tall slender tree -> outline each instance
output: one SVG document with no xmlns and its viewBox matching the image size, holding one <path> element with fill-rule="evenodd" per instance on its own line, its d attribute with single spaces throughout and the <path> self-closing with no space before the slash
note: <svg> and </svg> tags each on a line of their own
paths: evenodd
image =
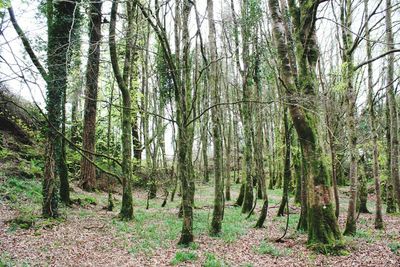
<svg viewBox="0 0 400 267">
<path fill-rule="evenodd" d="M 390 52 L 387 56 L 388 63 L 387 72 L 387 86 L 386 84 L 388 107 L 389 105 L 390 127 L 390 170 L 391 180 L 393 184 L 396 198 L 398 205 L 400 205 L 400 187 L 399 164 L 399 151 L 398 128 L 398 112 L 395 95 L 394 80 L 394 54 Z M 386 44 L 388 52 L 394 49 L 393 26 L 392 25 L 392 10 L 393 8 L 391 0 L 386 0 L 386 13 L 385 17 L 386 21 Z"/>
<path fill-rule="evenodd" d="M 127 18 L 128 21 L 126 29 L 126 35 L 125 52 L 123 74 L 121 74 L 118 61 L 116 42 L 116 23 L 118 7 L 118 0 L 113 0 L 111 11 L 109 35 L 109 42 L 111 62 L 114 74 L 115 77 L 122 96 L 122 118 L 121 123 L 122 133 L 121 137 L 122 145 L 122 176 L 122 184 L 123 188 L 122 203 L 120 214 L 120 217 L 125 220 L 129 220 L 133 218 L 132 182 L 132 138 L 131 96 L 128 83 L 129 79 L 129 69 L 132 49 L 133 27 L 135 4 L 128 1 L 126 4 Z"/>
<path fill-rule="evenodd" d="M 211 65 L 209 73 L 209 83 L 211 88 L 213 103 L 216 107 L 212 109 L 213 138 L 214 164 L 214 178 L 215 184 L 213 216 L 211 226 L 211 234 L 217 235 L 221 232 L 223 213 L 223 193 L 222 160 L 222 134 L 221 127 L 222 121 L 220 107 L 216 106 L 220 103 L 220 87 L 218 79 L 218 72 L 216 32 L 214 17 L 214 5 L 213 0 L 207 0 L 207 9 L 209 29 L 209 40 Z"/>
<path fill-rule="evenodd" d="M 358 182 L 357 166 L 358 160 L 358 152 L 356 148 L 357 144 L 356 123 L 356 94 L 353 83 L 354 78 L 354 67 L 353 58 L 354 44 L 351 31 L 352 21 L 352 0 L 345 0 L 342 2 L 341 11 L 342 37 L 344 50 L 342 55 L 343 63 L 343 82 L 346 87 L 347 115 L 348 138 L 350 157 L 350 165 L 349 176 L 351 185 L 350 186 L 350 196 L 345 230 L 344 235 L 354 235 L 356 231 L 356 206 Z"/>
<path fill-rule="evenodd" d="M 94 165 L 90 161 L 94 160 L 93 152 L 95 152 L 96 134 L 96 123 L 97 103 L 98 85 L 100 61 L 101 30 L 102 16 L 101 12 L 102 2 L 100 1 L 95 1 L 90 3 L 89 34 L 89 39 L 88 60 L 86 74 L 85 104 L 83 126 L 82 139 L 85 156 L 81 158 L 81 184 L 84 189 L 88 191 L 94 190 L 96 186 L 96 170 Z"/>
</svg>

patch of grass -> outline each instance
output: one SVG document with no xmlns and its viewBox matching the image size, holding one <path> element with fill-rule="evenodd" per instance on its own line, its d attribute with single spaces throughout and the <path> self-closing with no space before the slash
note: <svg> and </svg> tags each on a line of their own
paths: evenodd
<svg viewBox="0 0 400 267">
<path fill-rule="evenodd" d="M 89 205 L 97 205 L 97 201 L 96 198 L 95 198 L 91 196 L 86 196 L 83 200 L 83 202 Z"/>
<path fill-rule="evenodd" d="M 13 156 L 14 153 L 8 149 L 7 148 L 3 148 L 1 149 L 0 150 L 0 160 L 5 160 L 12 156 Z"/>
<path fill-rule="evenodd" d="M 391 242 L 393 243 L 389 243 L 388 246 L 391 251 L 395 254 L 399 256 L 400 256 L 400 243 L 398 242 Z"/>
<path fill-rule="evenodd" d="M 8 199 L 14 208 L 21 206 L 21 202 L 25 201 L 34 204 L 40 204 L 42 199 L 41 189 L 41 185 L 39 181 L 33 180 L 19 179 L 15 177 L 9 177 L 4 183 L 0 184 L 0 194 L 4 199 Z"/>
<path fill-rule="evenodd" d="M 0 266 L 2 267 L 6 267 L 19 266 L 24 267 L 31 266 L 26 262 L 18 263 L 13 259 L 12 258 L 8 253 L 2 253 L 0 256 Z"/>
<path fill-rule="evenodd" d="M 3 266 L 6 267 L 16 266 L 16 265 L 15 261 L 13 261 L 9 254 L 6 253 L 2 253 L 0 256 L 0 266 L 3 267 Z"/>
<path fill-rule="evenodd" d="M 139 252 L 143 252 L 147 255 L 151 255 L 154 250 L 161 247 L 168 247 L 171 240 L 175 240 L 177 236 L 179 236 L 182 224 L 180 219 L 174 214 L 168 214 L 161 212 L 141 210 L 137 209 L 134 214 L 135 218 L 133 221 L 121 221 L 115 218 L 112 222 L 113 227 L 117 230 L 117 235 L 124 238 L 129 237 L 134 245 L 127 250 L 134 255 Z"/>
<path fill-rule="evenodd" d="M 290 254 L 291 252 L 291 250 L 287 249 L 281 249 L 277 247 L 270 243 L 265 242 L 261 242 L 259 247 L 254 248 L 257 253 L 262 254 L 267 254 L 276 257 L 286 256 Z"/>
<path fill-rule="evenodd" d="M 79 213 L 79 217 L 83 218 L 87 218 L 91 216 L 92 214 L 92 212 L 88 210 L 82 209 L 80 209 L 78 215 Z"/>
<path fill-rule="evenodd" d="M 354 236 L 354 238 L 356 238 L 363 239 L 367 241 L 367 243 L 372 243 L 374 240 L 372 231 L 370 230 L 364 231 L 366 230 L 357 230 Z"/>
<path fill-rule="evenodd" d="M 223 261 L 218 259 L 215 255 L 211 253 L 207 253 L 206 255 L 206 259 L 202 266 L 205 267 L 222 267 L 227 266 Z"/>
<path fill-rule="evenodd" d="M 255 220 L 257 220 L 256 216 L 253 216 L 246 220 L 246 215 L 241 214 L 241 208 L 226 208 L 225 211 L 224 220 L 222 226 L 222 230 L 221 239 L 226 242 L 229 243 L 235 242 L 241 235 L 245 234 L 248 229 L 253 227 L 255 223 Z"/>
<path fill-rule="evenodd" d="M 13 229 L 19 228 L 22 229 L 28 229 L 34 226 L 37 219 L 38 218 L 34 215 L 30 214 L 24 214 L 17 217 L 10 221 L 10 227 Z"/>
<path fill-rule="evenodd" d="M 178 251 L 175 255 L 171 262 L 172 265 L 176 265 L 180 263 L 187 262 L 192 262 L 196 260 L 197 260 L 198 257 L 196 253 L 194 252 L 188 251 L 190 252 L 182 251 Z"/>
</svg>

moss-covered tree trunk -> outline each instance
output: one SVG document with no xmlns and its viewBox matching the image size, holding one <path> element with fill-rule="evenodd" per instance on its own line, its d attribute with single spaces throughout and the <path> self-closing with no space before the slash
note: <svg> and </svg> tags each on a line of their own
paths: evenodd
<svg viewBox="0 0 400 267">
<path fill-rule="evenodd" d="M 132 142 L 131 125 L 132 127 L 131 118 L 131 96 L 128 88 L 130 59 L 131 58 L 133 22 L 134 14 L 134 5 L 129 2 L 126 3 L 126 7 L 128 23 L 127 27 L 124 66 L 124 75 L 122 76 L 119 67 L 118 60 L 115 37 L 116 31 L 116 23 L 118 4 L 118 0 L 113 0 L 112 4 L 110 21 L 109 40 L 110 54 L 113 71 L 122 96 L 122 118 L 121 123 L 122 133 L 121 137 L 122 145 L 122 188 L 123 186 L 122 202 L 120 214 L 121 219 L 125 220 L 129 220 L 133 218 L 133 206 L 131 181 L 132 179 Z"/>
<path fill-rule="evenodd" d="M 84 152 L 85 156 L 81 158 L 81 185 L 84 190 L 91 191 L 95 189 L 96 185 L 96 171 L 95 167 L 88 159 L 94 162 L 94 156 L 96 140 L 96 122 L 97 104 L 98 84 L 100 60 L 101 23 L 102 21 L 102 17 L 101 12 L 102 2 L 92 2 L 90 6 L 89 33 L 89 40 L 88 59 L 86 73 L 86 79 L 85 102 L 83 126 L 82 139 L 82 143 L 83 149 L 88 152 Z"/>
<path fill-rule="evenodd" d="M 395 95 L 394 78 L 394 54 L 390 53 L 387 57 L 388 62 L 387 73 L 386 85 L 387 95 L 387 99 L 389 107 L 390 123 L 390 142 L 391 144 L 390 149 L 391 153 L 390 162 L 391 178 L 394 188 L 394 194 L 396 198 L 398 206 L 400 203 L 400 187 L 399 164 L 399 158 L 398 119 L 398 109 Z M 392 24 L 392 5 L 391 0 L 386 0 L 386 41 L 387 51 L 394 50 L 394 42 Z"/>
<path fill-rule="evenodd" d="M 216 106 L 216 107 L 212 109 L 213 139 L 214 165 L 214 202 L 213 215 L 211 225 L 211 234 L 216 235 L 220 234 L 222 225 L 223 211 L 223 181 L 222 172 L 223 168 L 222 163 L 222 148 L 221 113 L 220 107 Z M 209 31 L 209 38 L 211 66 L 209 72 L 209 82 L 212 94 L 212 105 L 218 105 L 220 102 L 220 89 L 218 75 L 216 33 L 214 17 L 214 11 L 213 0 L 207 0 L 207 8 Z"/>
<path fill-rule="evenodd" d="M 231 174 L 232 168 L 235 173 L 234 166 L 235 165 L 231 162 L 233 158 L 232 155 L 233 132 L 232 119 L 232 113 L 229 106 L 225 110 L 227 122 L 226 120 L 227 127 L 227 130 L 225 135 L 226 137 L 224 144 L 224 152 L 226 156 L 225 167 L 225 200 L 230 202 L 231 198 L 231 182 L 232 184 Z M 228 102 L 230 101 L 230 94 L 229 87 L 227 84 L 224 89 L 225 93 L 225 101 Z M 226 59 L 225 72 L 228 73 L 228 59 Z"/>
<path fill-rule="evenodd" d="M 268 199 L 266 181 L 266 177 L 264 167 L 264 158 L 263 154 L 265 145 L 263 129 L 263 121 L 264 115 L 263 111 L 262 106 L 258 105 L 255 108 L 256 114 L 255 125 L 254 148 L 255 172 L 257 182 L 258 186 L 258 198 L 263 199 L 263 203 L 260 214 L 255 227 L 259 228 L 263 227 L 264 222 L 266 218 L 268 209 Z M 261 66 L 260 57 L 261 52 L 259 47 L 257 35 L 259 29 L 257 25 L 255 36 L 254 39 L 255 47 L 255 51 L 254 68 L 253 79 L 255 84 L 256 90 L 256 95 L 257 99 L 262 99 L 262 95 L 261 74 Z"/>
<path fill-rule="evenodd" d="M 298 5 L 293 1 L 288 1 L 294 29 L 294 38 L 296 46 L 296 57 L 298 64 L 298 77 L 299 81 L 296 87 L 291 70 L 288 55 L 288 47 L 285 38 L 284 27 L 282 18 L 277 1 L 269 0 L 268 4 L 272 20 L 272 27 L 275 43 L 277 47 L 279 67 L 281 72 L 281 78 L 289 103 L 289 108 L 293 123 L 299 138 L 303 153 L 305 169 L 305 179 L 307 190 L 307 210 L 308 244 L 332 244 L 341 238 L 338 224 L 334 212 L 332 184 L 326 168 L 322 146 L 318 141 L 319 132 L 317 127 L 318 117 L 311 110 L 315 110 L 317 106 L 315 98 L 317 92 L 316 87 L 316 65 L 318 54 L 315 26 L 316 13 L 320 1 L 314 0 L 301 1 Z M 299 105 L 299 101 L 307 99 Z"/>
<path fill-rule="evenodd" d="M 288 201 L 289 191 L 289 185 L 291 181 L 291 135 L 288 118 L 287 113 L 287 109 L 288 108 L 284 107 L 284 114 L 283 118 L 284 122 L 284 133 L 285 155 L 283 161 L 284 159 L 284 171 L 283 188 L 283 192 L 281 202 L 278 211 L 277 216 L 284 216 L 284 212 Z"/>
<path fill-rule="evenodd" d="M 357 143 L 356 122 L 356 93 L 353 86 L 353 78 L 354 74 L 353 65 L 353 42 L 351 33 L 352 17 L 352 4 L 350 0 L 346 0 L 342 3 L 341 10 L 342 38 L 344 50 L 342 55 L 343 65 L 343 81 L 347 89 L 346 93 L 347 113 L 348 140 L 349 145 L 350 161 L 349 180 L 350 178 L 350 195 L 347 215 L 346 226 L 344 233 L 346 235 L 354 235 L 356 231 L 356 208 L 358 181 L 357 167 L 358 157 L 358 152 L 356 148 Z"/>
<path fill-rule="evenodd" d="M 360 213 L 370 213 L 367 206 L 368 196 L 368 190 L 367 183 L 368 183 L 367 179 L 366 166 L 364 166 L 368 163 L 366 163 L 365 154 L 360 157 L 359 167 L 360 171 L 359 172 L 359 183 L 357 205 L 357 211 Z"/>
<path fill-rule="evenodd" d="M 373 83 L 373 69 L 372 62 L 370 62 L 367 67 L 367 75 L 368 99 L 369 121 L 371 129 L 372 135 L 373 157 L 372 170 L 375 186 L 376 201 L 375 206 L 375 219 L 374 224 L 376 229 L 383 229 L 384 225 L 383 226 L 382 207 L 381 190 L 379 168 L 379 160 L 378 139 L 378 135 L 376 125 L 376 116 L 374 100 Z M 371 60 L 372 56 L 372 47 L 370 37 L 368 15 L 368 4 L 369 0 L 364 0 L 364 18 L 366 22 L 365 30 L 366 32 L 366 46 L 367 60 Z"/>
<path fill-rule="evenodd" d="M 187 0 L 182 0 L 182 42 L 183 46 L 182 53 L 182 64 L 183 68 L 182 73 L 182 82 L 180 88 L 181 90 L 175 94 L 175 98 L 177 109 L 178 135 L 178 172 L 182 187 L 182 199 L 183 221 L 181 236 L 178 243 L 182 245 L 187 245 L 192 242 L 194 238 L 193 233 L 193 224 L 194 194 L 195 190 L 194 175 L 192 161 L 192 153 L 193 139 L 192 135 L 193 129 L 193 125 L 188 124 L 191 116 L 190 108 L 192 92 L 191 87 L 191 81 L 190 64 L 189 60 L 190 52 L 189 19 L 190 12 L 192 7 L 191 1 Z"/>
<path fill-rule="evenodd" d="M 387 145 L 386 154 L 386 171 L 387 177 L 388 177 L 385 185 L 386 189 L 386 212 L 390 214 L 391 213 L 395 213 L 397 209 L 396 206 L 394 195 L 393 177 L 391 175 L 391 154 L 392 156 L 391 149 L 391 133 L 390 129 L 391 125 L 390 120 L 390 112 L 388 96 L 387 91 L 386 92 L 385 110 L 386 124 L 385 130 L 386 132 L 386 147 Z"/>
<path fill-rule="evenodd" d="M 60 177 L 60 200 L 67 205 L 69 205 L 71 201 L 70 198 L 70 191 L 68 170 L 67 159 L 67 150 L 66 141 L 64 137 L 66 136 L 66 113 L 67 91 L 67 86 L 63 87 L 62 108 L 62 118 L 61 131 L 62 137 L 61 135 L 60 153 L 58 161 L 57 159 L 58 165 L 58 170 Z"/>
<path fill-rule="evenodd" d="M 203 174 L 203 183 L 207 184 L 210 180 L 209 175 L 208 152 L 208 123 L 209 119 L 208 117 L 208 113 L 206 113 L 201 119 L 201 135 L 200 140 L 201 138 L 201 146 L 202 160 L 203 166 L 202 164 Z M 206 101 L 208 97 L 207 92 L 207 87 L 203 88 L 203 94 L 202 101 L 204 106 L 207 101 Z M 207 84 L 207 82 L 204 83 Z"/>
<path fill-rule="evenodd" d="M 250 66 L 251 62 L 250 53 L 250 24 L 248 20 L 250 15 L 249 12 L 249 4 L 248 0 L 243 0 L 242 3 L 241 12 L 243 20 L 241 25 L 242 35 L 242 51 L 243 69 L 241 70 L 242 76 L 242 97 L 243 103 L 241 107 L 241 113 L 243 125 L 244 139 L 244 154 L 246 179 L 245 183 L 244 198 L 242 206 L 242 213 L 246 213 L 250 212 L 253 206 L 254 199 L 253 192 L 254 185 L 253 178 L 253 144 L 252 140 L 253 134 L 253 124 L 252 105 L 249 101 L 252 99 L 253 83 L 250 77 Z"/>
<path fill-rule="evenodd" d="M 75 1 L 61 2 L 55 2 L 48 0 L 47 5 L 48 29 L 48 43 L 47 52 L 48 62 L 47 89 L 47 112 L 49 124 L 47 131 L 47 139 L 44 174 L 43 185 L 43 199 L 42 214 L 46 217 L 58 217 L 57 198 L 57 177 L 60 171 L 58 161 L 62 160 L 61 137 L 59 134 L 62 117 L 62 104 L 63 94 L 66 90 L 67 82 L 67 59 L 69 39 L 69 30 L 72 24 L 73 13 L 75 6 Z"/>
</svg>

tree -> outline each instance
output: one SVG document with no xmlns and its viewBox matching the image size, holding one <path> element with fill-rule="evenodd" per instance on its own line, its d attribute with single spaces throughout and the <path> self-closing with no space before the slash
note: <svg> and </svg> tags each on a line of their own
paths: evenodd
<svg viewBox="0 0 400 267">
<path fill-rule="evenodd" d="M 387 99 L 389 108 L 390 124 L 390 170 L 391 182 L 394 187 L 395 194 L 397 201 L 398 205 L 400 205 L 400 187 L 399 164 L 399 151 L 398 128 L 398 113 L 395 95 L 394 80 L 394 54 L 390 52 L 387 56 L 388 63 L 387 72 L 387 83 L 386 87 L 387 95 Z M 392 24 L 392 8 L 391 0 L 386 0 L 386 40 L 387 52 L 394 50 L 394 44 Z"/>
<path fill-rule="evenodd" d="M 101 30 L 102 17 L 101 13 L 102 1 L 90 2 L 89 36 L 88 63 L 87 62 L 86 79 L 85 103 L 82 139 L 85 156 L 92 161 L 94 160 L 93 152 L 95 152 L 96 134 L 96 120 L 97 104 L 98 84 L 100 60 L 100 52 Z M 94 165 L 83 156 L 81 159 L 81 184 L 83 188 L 88 191 L 94 190 L 96 186 L 96 170 Z"/>
<path fill-rule="evenodd" d="M 61 158 L 61 136 L 59 133 L 62 120 L 61 114 L 63 94 L 67 85 L 67 57 L 69 41 L 69 30 L 73 22 L 73 12 L 75 8 L 75 1 L 54 1 L 48 0 L 47 3 L 48 44 L 47 49 L 48 65 L 47 86 L 47 110 L 48 122 L 45 164 L 43 186 L 43 203 L 42 212 L 44 217 L 58 217 L 56 178 L 59 174 L 57 168 Z"/>
<path fill-rule="evenodd" d="M 125 56 L 124 61 L 123 76 L 121 73 L 119 67 L 115 38 L 116 32 L 116 22 L 118 6 L 118 0 L 113 0 L 111 11 L 109 35 L 109 42 L 111 62 L 114 74 L 115 77 L 122 96 L 122 118 L 121 123 L 122 133 L 121 137 L 122 145 L 122 184 L 123 190 L 121 211 L 120 212 L 120 217 L 124 220 L 129 220 L 133 218 L 132 182 L 132 135 L 131 104 L 131 97 L 128 85 L 129 78 L 130 60 L 132 51 L 133 21 L 135 12 L 134 11 L 136 5 L 129 2 L 126 3 L 126 7 L 128 24 L 126 30 Z"/>
<path fill-rule="evenodd" d="M 350 196 L 345 230 L 344 235 L 354 235 L 356 231 L 356 207 L 358 175 L 357 172 L 358 152 L 356 148 L 357 144 L 356 123 L 356 93 L 353 84 L 354 68 L 353 57 L 354 45 L 351 32 L 352 18 L 352 0 L 345 0 L 341 7 L 342 38 L 344 50 L 342 57 L 344 66 L 343 81 L 346 87 L 347 115 L 348 134 L 350 158 L 350 165 L 349 176 L 351 184 L 350 187 Z"/>
<path fill-rule="evenodd" d="M 212 226 L 211 233 L 214 235 L 218 235 L 221 231 L 223 215 L 223 188 L 222 165 L 222 134 L 221 127 L 222 121 L 220 107 L 216 106 L 212 110 L 213 137 L 214 151 L 214 170 L 215 190 L 213 216 L 211 226 Z M 218 105 L 220 102 L 220 88 L 218 78 L 218 65 L 217 58 L 216 33 L 214 15 L 213 0 L 207 0 L 207 7 L 209 30 L 209 37 L 211 66 L 209 73 L 209 83 L 211 86 L 213 105 Z"/>
<path fill-rule="evenodd" d="M 285 39 L 284 25 L 277 1 L 269 0 L 268 5 L 271 15 L 274 40 L 277 50 L 280 73 L 280 79 L 289 103 L 289 108 L 293 123 L 299 138 L 302 149 L 304 160 L 306 192 L 307 196 L 307 210 L 308 244 L 334 244 L 341 236 L 334 212 L 332 201 L 332 188 L 323 157 L 323 151 L 318 139 L 317 117 L 312 111 L 318 106 L 315 102 L 316 88 L 316 73 L 315 69 L 318 56 L 318 51 L 316 39 L 315 24 L 317 9 L 320 1 L 314 0 L 301 1 L 298 5 L 293 1 L 289 1 L 289 8 L 294 30 L 294 38 L 296 49 L 296 59 L 298 63 L 298 83 L 296 84 L 290 68 L 287 43 Z"/>
<path fill-rule="evenodd" d="M 61 132 L 63 103 L 64 95 L 66 91 L 67 83 L 67 60 L 69 44 L 69 31 L 73 22 L 73 13 L 76 5 L 76 1 L 56 1 L 48 0 L 46 3 L 47 27 L 48 32 L 47 55 L 47 71 L 45 70 L 32 48 L 27 37 L 17 23 L 12 7 L 8 9 L 13 26 L 23 43 L 25 49 L 35 66 L 47 84 L 47 95 L 46 99 L 47 119 L 45 163 L 42 193 L 43 195 L 42 214 L 45 217 L 58 217 L 57 177 L 60 177 L 60 171 L 66 172 L 65 163 L 65 156 L 63 152 Z M 63 175 L 63 188 L 68 190 L 68 180 L 67 176 Z M 69 194 L 64 194 L 63 197 L 68 203 Z"/>
</svg>

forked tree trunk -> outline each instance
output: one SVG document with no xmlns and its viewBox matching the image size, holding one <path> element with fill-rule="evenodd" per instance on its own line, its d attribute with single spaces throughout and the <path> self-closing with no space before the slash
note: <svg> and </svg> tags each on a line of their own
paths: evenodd
<svg viewBox="0 0 400 267">
<path fill-rule="evenodd" d="M 316 106 L 315 100 L 316 88 L 316 73 L 315 69 L 318 56 L 317 42 L 315 32 L 315 27 L 316 11 L 320 1 L 314 0 L 301 1 L 298 6 L 294 1 L 290 1 L 290 11 L 293 21 L 296 47 L 298 48 L 296 52 L 296 57 L 299 64 L 298 68 L 299 74 L 299 88 L 294 82 L 294 78 L 291 71 L 288 55 L 288 47 L 286 42 L 282 15 L 279 10 L 279 5 L 277 1 L 269 0 L 268 4 L 272 20 L 272 28 L 278 56 L 279 67 L 281 71 L 281 80 L 285 89 L 289 104 L 289 108 L 292 119 L 300 141 L 304 157 L 305 179 L 307 190 L 307 208 L 308 244 L 332 244 L 341 238 L 338 224 L 334 213 L 334 209 L 332 201 L 333 193 L 330 178 L 328 175 L 325 163 L 323 159 L 322 145 L 318 143 L 319 135 L 317 124 L 318 117 L 311 110 L 315 110 Z M 302 97 L 307 97 L 307 101 L 298 106 L 298 101 L 301 101 Z M 303 104 L 306 108 L 302 108 Z"/>
</svg>

